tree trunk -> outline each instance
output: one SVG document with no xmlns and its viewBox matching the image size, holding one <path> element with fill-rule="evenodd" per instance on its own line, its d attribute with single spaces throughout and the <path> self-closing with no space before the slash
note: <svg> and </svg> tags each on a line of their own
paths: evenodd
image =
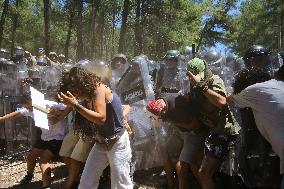
<svg viewBox="0 0 284 189">
<path fill-rule="evenodd" d="M 124 0 L 124 2 L 122 14 L 122 23 L 120 32 L 119 45 L 118 52 L 121 53 L 125 53 L 125 40 L 127 25 L 127 20 L 129 13 L 130 4 L 130 0 Z"/>
<path fill-rule="evenodd" d="M 108 35 L 106 34 L 104 37 L 104 51 L 105 49 L 104 58 L 106 60 L 108 60 L 108 55 L 110 50 L 109 49 L 108 43 L 109 39 Z M 104 30 L 108 29 L 106 28 L 104 28 Z M 104 32 L 108 33 L 107 32 L 107 31 Z"/>
<path fill-rule="evenodd" d="M 141 34 L 142 34 L 141 30 L 142 28 L 140 27 L 141 21 L 141 0 L 137 0 L 136 9 L 135 24 L 134 33 L 135 37 L 134 44 L 134 56 L 136 56 L 140 54 L 141 52 L 141 42 L 142 38 Z"/>
<path fill-rule="evenodd" d="M 115 46 L 114 42 L 115 32 L 115 24 L 116 10 L 113 10 L 112 21 L 112 31 L 111 38 L 112 42 L 111 55 L 111 59 L 114 55 L 114 50 Z"/>
<path fill-rule="evenodd" d="M 196 52 L 199 52 L 200 48 L 202 44 L 203 39 L 204 39 L 206 31 L 211 28 L 210 24 L 206 23 L 204 27 L 201 31 L 200 35 L 196 49 Z"/>
<path fill-rule="evenodd" d="M 279 47 L 280 45 L 279 50 L 279 51 L 283 51 L 282 45 L 283 43 L 284 37 L 283 39 L 284 35 L 284 29 L 283 31 L 284 27 L 284 20 L 283 22 L 284 18 L 284 0 L 281 0 L 280 11 L 281 16 L 280 17 L 280 40 Z"/>
<path fill-rule="evenodd" d="M 99 37 L 98 41 L 99 47 L 99 51 L 97 52 L 99 52 L 97 57 L 100 58 L 102 58 L 103 54 L 104 42 L 104 35 L 105 37 L 104 32 L 105 16 L 104 11 L 101 11 L 99 17 L 99 23 L 98 28 L 99 30 L 98 34 L 99 32 Z"/>
<path fill-rule="evenodd" d="M 83 0 L 77 0 L 75 1 L 77 5 L 77 7 L 76 5 L 78 13 L 77 16 L 77 43 L 76 56 L 76 60 L 79 60 L 84 58 L 83 42 L 82 29 L 82 22 L 83 6 Z"/>
<path fill-rule="evenodd" d="M 90 32 L 91 33 L 91 37 L 90 40 L 91 38 L 90 50 L 91 56 L 90 56 L 92 60 L 96 55 L 96 51 L 97 52 L 95 49 L 96 39 L 96 34 L 98 30 L 96 30 L 96 20 L 98 11 L 101 5 L 101 0 L 94 0 L 94 5 L 93 10 L 94 8 L 93 12 L 94 10 L 93 15 L 93 17 L 92 22 L 93 20 L 92 28 Z"/>
<path fill-rule="evenodd" d="M 72 30 L 74 23 L 74 14 L 75 16 L 74 7 L 74 3 L 72 0 L 71 3 L 69 6 L 70 6 L 69 9 L 69 19 L 68 30 L 66 39 L 64 52 L 65 54 L 66 59 L 70 58 L 69 57 L 69 49 L 71 38 Z"/>
<path fill-rule="evenodd" d="M 91 45 L 91 41 L 90 39 L 92 38 L 94 25 L 95 22 L 94 21 L 95 4 L 95 0 L 89 0 L 89 2 L 88 6 L 90 10 L 90 22 L 88 28 L 88 35 L 87 40 L 89 40 L 84 43 L 88 46 L 85 46 L 86 51 L 87 55 L 88 58 L 90 59 L 94 58 L 92 56 Z"/>
<path fill-rule="evenodd" d="M 44 4 L 44 24 L 45 26 L 44 25 L 45 40 L 44 38 L 45 42 L 45 49 L 46 53 L 49 53 L 50 51 L 50 14 L 51 4 L 50 0 L 43 0 Z"/>
<path fill-rule="evenodd" d="M 13 51 L 15 46 L 16 36 L 16 31 L 18 26 L 18 22 L 19 14 L 18 15 L 20 0 L 16 0 L 15 4 L 16 10 L 16 11 L 13 15 L 13 22 L 12 35 L 11 50 L 11 55 L 13 55 Z"/>
<path fill-rule="evenodd" d="M 2 47 L 3 35 L 4 27 L 7 14 L 9 5 L 9 0 L 5 0 L 3 3 L 3 9 L 0 21 L 0 47 Z"/>
</svg>

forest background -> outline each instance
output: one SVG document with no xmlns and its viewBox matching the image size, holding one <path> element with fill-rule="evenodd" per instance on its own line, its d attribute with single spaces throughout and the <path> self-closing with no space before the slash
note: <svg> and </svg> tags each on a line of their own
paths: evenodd
<svg viewBox="0 0 284 189">
<path fill-rule="evenodd" d="M 167 50 L 172 49 L 184 50 L 186 46 L 196 45 L 197 50 L 200 50 L 222 44 L 226 47 L 226 52 L 232 52 L 241 56 L 248 47 L 253 44 L 260 44 L 264 45 L 274 52 L 278 52 L 282 50 L 284 14 L 283 0 L 0 0 L 0 47 L 8 50 L 11 54 L 14 46 L 20 46 L 34 54 L 38 47 L 44 47 L 47 52 L 53 51 L 65 54 L 65 56 L 77 60 L 87 58 L 92 60 L 96 58 L 110 60 L 115 53 L 124 53 L 131 57 L 138 55 L 142 53 L 155 60 L 161 58 Z"/>
</svg>

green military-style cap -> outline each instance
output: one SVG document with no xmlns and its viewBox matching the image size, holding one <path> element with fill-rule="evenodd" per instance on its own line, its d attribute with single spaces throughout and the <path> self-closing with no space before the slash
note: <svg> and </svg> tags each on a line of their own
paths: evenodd
<svg viewBox="0 0 284 189">
<path fill-rule="evenodd" d="M 195 58 L 191 60 L 187 63 L 187 70 L 188 70 L 194 74 L 198 74 L 202 77 L 200 78 L 204 78 L 205 70 L 206 69 L 205 64 L 203 60 L 198 58 Z"/>
</svg>

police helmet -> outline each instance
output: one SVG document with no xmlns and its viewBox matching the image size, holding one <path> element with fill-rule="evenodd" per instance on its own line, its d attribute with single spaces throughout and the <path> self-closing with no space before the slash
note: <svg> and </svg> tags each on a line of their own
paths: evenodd
<svg viewBox="0 0 284 189">
<path fill-rule="evenodd" d="M 244 56 L 243 57 L 244 62 L 247 68 L 248 67 L 252 67 L 250 66 L 262 68 L 266 69 L 270 67 L 271 61 L 269 57 L 270 57 L 271 51 L 270 51 L 265 47 L 261 45 L 254 45 L 250 47 L 249 47 L 247 51 L 246 51 Z"/>
<path fill-rule="evenodd" d="M 22 47 L 18 46 L 17 45 L 14 49 L 14 56 L 23 56 L 24 54 L 24 49 Z"/>
<path fill-rule="evenodd" d="M 184 55 L 192 55 L 192 47 L 190 46 L 186 46 L 184 51 Z"/>
<path fill-rule="evenodd" d="M 6 59 L 8 55 L 8 53 L 6 49 L 0 48 L 0 58 L 2 59 Z"/>
<path fill-rule="evenodd" d="M 219 62 L 223 59 L 222 58 L 221 54 L 214 50 L 212 50 L 210 51 L 205 53 L 203 59 L 204 60 L 209 64 L 207 65 L 215 65 L 219 63 L 221 63 Z"/>
<path fill-rule="evenodd" d="M 168 50 L 165 55 L 164 58 L 165 59 L 178 59 L 180 56 L 180 51 L 176 50 Z"/>
<path fill-rule="evenodd" d="M 242 58 L 247 59 L 248 59 L 252 57 L 262 56 L 266 56 L 271 54 L 271 52 L 265 47 L 261 45 L 254 45 L 250 47 L 249 48 L 245 53 L 244 57 Z"/>
<path fill-rule="evenodd" d="M 116 69 L 117 67 L 116 63 L 117 63 L 118 60 L 120 60 L 122 64 L 126 64 L 128 61 L 126 55 L 122 54 L 115 54 L 111 62 L 111 65 L 112 69 Z"/>
</svg>

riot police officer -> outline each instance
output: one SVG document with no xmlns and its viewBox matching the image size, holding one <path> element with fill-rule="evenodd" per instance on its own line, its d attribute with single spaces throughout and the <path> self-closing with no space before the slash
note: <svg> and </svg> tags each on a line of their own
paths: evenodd
<svg viewBox="0 0 284 189">
<path fill-rule="evenodd" d="M 128 61 L 126 55 L 122 54 L 116 54 L 111 61 L 111 67 L 112 73 L 111 86 L 114 91 L 116 88 L 116 86 L 124 73 L 125 73 L 129 66 Z"/>
<path fill-rule="evenodd" d="M 257 129 L 253 114 L 250 108 L 244 108 L 240 110 L 242 131 L 241 129 L 241 145 L 240 149 L 239 156 L 240 171 L 243 179 L 246 185 L 250 187 L 274 187 L 280 185 L 279 164 L 279 160 L 276 156 L 272 151 L 270 144 L 263 138 Z M 243 58 L 246 69 L 252 69 L 255 67 L 260 68 L 268 73 L 272 76 L 271 53 L 266 47 L 260 45 L 254 45 L 249 47 L 245 54 Z M 236 88 L 240 86 L 242 83 L 241 77 L 235 76 L 234 88 L 234 92 L 236 92 Z M 241 70 L 240 74 L 243 72 Z"/>
<path fill-rule="evenodd" d="M 257 67 L 265 70 L 270 73 L 271 73 L 272 66 L 271 63 L 271 51 L 267 48 L 261 45 L 252 45 L 252 46 L 248 48 L 248 49 L 243 57 L 244 63 L 247 68 L 253 67 Z"/>
<path fill-rule="evenodd" d="M 27 61 L 25 57 L 24 56 L 25 51 L 24 50 L 22 47 L 18 46 L 14 48 L 13 53 L 13 57 L 11 59 L 13 62 L 19 66 L 21 66 L 21 67 L 26 65 L 27 63 Z"/>
<path fill-rule="evenodd" d="M 158 71 L 156 80 L 155 85 L 155 91 L 158 96 L 162 93 L 178 93 L 181 87 L 179 82 L 178 79 L 177 74 L 179 70 L 178 68 L 180 60 L 181 55 L 180 51 L 176 50 L 168 50 L 165 55 Z"/>
<path fill-rule="evenodd" d="M 2 60 L 6 60 L 8 57 L 8 53 L 6 49 L 0 48 L 0 59 Z"/>
<path fill-rule="evenodd" d="M 223 69 L 224 64 L 224 60 L 219 52 L 218 52 L 214 50 L 210 50 L 212 51 L 205 52 L 204 55 L 203 60 L 206 61 L 206 62 L 213 73 L 213 74 L 218 75 L 224 80 Z"/>
<path fill-rule="evenodd" d="M 38 48 L 36 56 L 36 59 L 37 65 L 42 66 L 47 66 L 48 64 L 47 58 L 46 57 L 44 48 Z"/>
</svg>

